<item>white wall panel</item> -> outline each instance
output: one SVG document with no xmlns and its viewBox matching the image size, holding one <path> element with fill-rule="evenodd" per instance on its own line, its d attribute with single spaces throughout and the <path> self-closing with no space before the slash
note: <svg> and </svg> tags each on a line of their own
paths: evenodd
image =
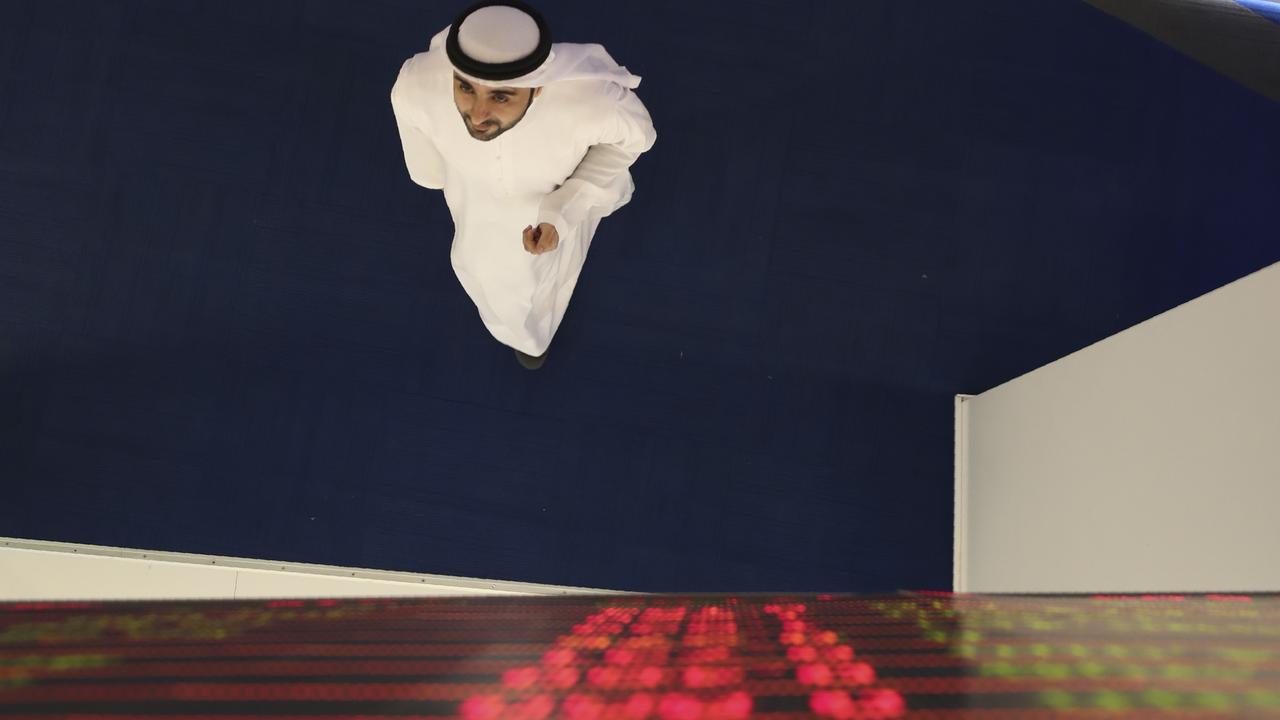
<svg viewBox="0 0 1280 720">
<path fill-rule="evenodd" d="M 135 559 L 113 558 L 25 549 L 0 548 L 0 600 L 23 600 L 86 599 L 115 600 L 160 597 L 185 598 L 230 598 L 234 596 L 237 573 L 236 569 L 209 567 Z"/>
<path fill-rule="evenodd" d="M 210 599 L 496 595 L 540 595 L 603 594 L 611 591 L 515 582 L 216 556 L 211 556 L 6 538 L 0 538 L 0 601 L 37 600 Z"/>
<path fill-rule="evenodd" d="M 981 395 L 962 399 L 957 414 L 957 461 L 956 590 L 979 592 L 1280 591 L 1280 420 L 1280 264 L 1274 265 Z"/>
</svg>

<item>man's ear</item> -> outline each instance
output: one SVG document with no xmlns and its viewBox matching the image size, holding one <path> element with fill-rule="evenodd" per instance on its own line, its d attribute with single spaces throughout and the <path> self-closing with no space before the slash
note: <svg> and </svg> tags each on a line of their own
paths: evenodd
<svg viewBox="0 0 1280 720">
<path fill-rule="evenodd" d="M 543 88 L 539 87 L 534 89 L 533 96 L 534 97 L 536 98 L 541 93 Z"/>
</svg>

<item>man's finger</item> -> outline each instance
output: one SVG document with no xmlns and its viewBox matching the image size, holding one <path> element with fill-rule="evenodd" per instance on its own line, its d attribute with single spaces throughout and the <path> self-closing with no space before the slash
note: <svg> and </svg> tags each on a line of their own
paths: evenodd
<svg viewBox="0 0 1280 720">
<path fill-rule="evenodd" d="M 558 233 L 552 224 L 539 225 L 539 245 L 545 252 L 555 248 L 558 241 Z"/>
</svg>

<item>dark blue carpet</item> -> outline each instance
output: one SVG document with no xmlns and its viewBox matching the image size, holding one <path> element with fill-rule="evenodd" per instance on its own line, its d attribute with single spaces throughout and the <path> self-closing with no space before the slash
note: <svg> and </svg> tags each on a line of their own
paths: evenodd
<svg viewBox="0 0 1280 720">
<path fill-rule="evenodd" d="M 440 194 L 413 186 L 405 172 L 387 94 L 400 66 L 461 8 L 431 1 L 0 1 L 0 535 L 637 590 L 881 590 L 950 587 L 952 548 L 952 395 L 984 391 L 1280 259 L 1272 203 L 1280 191 L 1280 108 L 1080 2 L 618 2 L 542 0 L 558 40 L 601 43 L 638 75 L 660 139 L 634 168 L 635 201 L 604 222 L 546 368 L 531 374 L 489 336 L 449 268 L 450 219 Z"/>
</svg>

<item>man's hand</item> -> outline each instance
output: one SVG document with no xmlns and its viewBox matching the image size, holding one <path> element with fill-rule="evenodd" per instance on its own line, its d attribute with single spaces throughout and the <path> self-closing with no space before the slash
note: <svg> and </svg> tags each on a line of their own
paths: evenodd
<svg viewBox="0 0 1280 720">
<path fill-rule="evenodd" d="M 523 232 L 523 243 L 525 250 L 534 255 L 538 255 L 555 250 L 558 246 L 558 233 L 554 225 L 547 223 L 541 223 L 536 229 L 529 225 Z"/>
</svg>

